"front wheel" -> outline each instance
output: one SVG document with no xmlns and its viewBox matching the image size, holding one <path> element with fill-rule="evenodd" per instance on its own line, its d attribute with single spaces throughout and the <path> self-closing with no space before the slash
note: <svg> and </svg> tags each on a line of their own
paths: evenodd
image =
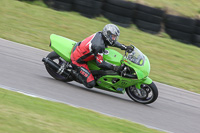
<svg viewBox="0 0 200 133">
<path fill-rule="evenodd" d="M 149 84 L 143 84 L 141 85 L 141 89 L 138 89 L 134 86 L 133 86 L 126 88 L 126 92 L 129 97 L 133 100 L 139 103 L 145 104 L 149 104 L 153 102 L 157 99 L 158 95 L 158 91 L 156 86 L 152 81 L 152 83 L 148 85 Z"/>
</svg>

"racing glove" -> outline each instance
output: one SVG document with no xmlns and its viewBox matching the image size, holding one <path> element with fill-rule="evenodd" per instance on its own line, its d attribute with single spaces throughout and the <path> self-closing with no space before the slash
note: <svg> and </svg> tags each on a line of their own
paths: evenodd
<svg viewBox="0 0 200 133">
<path fill-rule="evenodd" d="M 128 53 L 130 53 L 134 50 L 134 46 L 133 45 L 131 46 L 127 46 L 123 44 L 121 44 L 121 50 L 127 50 Z"/>
<path fill-rule="evenodd" d="M 135 49 L 131 46 L 126 46 L 126 49 L 128 53 L 130 53 Z"/>
</svg>

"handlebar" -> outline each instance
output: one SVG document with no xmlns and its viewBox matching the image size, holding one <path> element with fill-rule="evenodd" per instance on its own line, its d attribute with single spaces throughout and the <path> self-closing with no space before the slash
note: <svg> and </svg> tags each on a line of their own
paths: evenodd
<svg viewBox="0 0 200 133">
<path fill-rule="evenodd" d="M 131 44 L 130 46 L 134 49 L 130 52 L 129 51 L 130 50 L 125 50 L 125 54 L 124 54 L 122 59 L 121 62 L 125 59 L 123 58 L 128 56 L 126 54 L 128 53 L 126 52 L 131 53 L 133 50 L 134 52 L 135 46 Z"/>
</svg>

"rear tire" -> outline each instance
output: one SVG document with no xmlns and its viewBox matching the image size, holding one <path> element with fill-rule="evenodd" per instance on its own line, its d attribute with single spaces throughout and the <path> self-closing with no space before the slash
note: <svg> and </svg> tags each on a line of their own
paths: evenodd
<svg viewBox="0 0 200 133">
<path fill-rule="evenodd" d="M 66 82 L 72 81 L 71 77 L 66 77 L 59 74 L 54 70 L 47 64 L 45 64 L 46 69 L 49 74 L 54 78 L 57 80 L 61 81 Z M 47 55 L 47 59 L 48 58 L 55 62 L 59 65 L 61 65 L 63 63 L 59 58 L 61 57 L 55 52 L 53 51 Z"/>
<path fill-rule="evenodd" d="M 129 97 L 136 102 L 144 104 L 148 104 L 152 103 L 157 99 L 158 95 L 158 91 L 156 86 L 152 81 L 152 83 L 148 85 L 149 84 L 143 84 L 141 85 L 141 89 L 139 90 L 141 94 L 140 95 L 137 91 L 138 89 L 134 86 L 133 86 L 126 88 L 126 92 Z"/>
</svg>

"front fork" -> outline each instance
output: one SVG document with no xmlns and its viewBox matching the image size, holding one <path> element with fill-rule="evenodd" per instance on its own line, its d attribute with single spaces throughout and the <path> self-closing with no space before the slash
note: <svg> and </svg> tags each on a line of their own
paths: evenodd
<svg viewBox="0 0 200 133">
<path fill-rule="evenodd" d="M 140 82 L 138 82 L 135 86 L 137 89 L 141 89 L 141 85 L 144 84 L 151 84 L 152 83 L 152 79 L 151 79 L 148 77 L 146 78 Z"/>
<path fill-rule="evenodd" d="M 148 77 L 142 80 L 136 84 L 135 85 L 135 86 L 138 96 L 142 96 L 141 97 L 143 96 L 141 88 L 142 85 L 144 86 L 142 88 L 144 88 L 145 84 L 151 84 L 152 82 L 152 80 Z"/>
</svg>

